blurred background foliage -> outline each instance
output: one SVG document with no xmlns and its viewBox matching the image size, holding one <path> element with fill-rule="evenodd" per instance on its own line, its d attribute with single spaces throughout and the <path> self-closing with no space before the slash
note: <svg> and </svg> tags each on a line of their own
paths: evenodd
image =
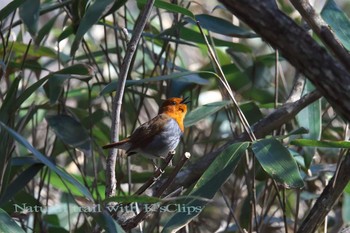
<svg viewBox="0 0 350 233">
<path fill-rule="evenodd" d="M 100 147 L 110 141 L 112 95 L 115 91 L 122 61 L 137 18 L 146 1 L 106 0 L 101 1 L 79 0 L 16 0 L 0 2 L 0 123 L 0 232 L 122 232 L 121 226 L 106 212 L 96 209 L 105 199 L 105 170 L 107 153 Z M 155 116 L 163 99 L 175 96 L 189 96 L 191 101 L 185 123 L 187 128 L 174 160 L 175 164 L 186 150 L 193 155 L 187 164 L 193 166 L 202 158 L 220 148 L 231 139 L 238 137 L 244 130 L 228 97 L 228 91 L 221 86 L 208 53 L 207 45 L 195 22 L 197 19 L 207 35 L 229 84 L 248 122 L 252 125 L 286 102 L 300 74 L 257 35 L 234 17 L 216 1 L 156 1 L 152 14 L 143 33 L 129 73 L 122 105 L 120 139 L 126 137 L 139 125 Z M 161 213 L 157 212 L 131 231 L 157 232 L 184 227 L 182 232 L 239 232 L 244 228 L 251 232 L 254 228 L 260 232 L 280 232 L 286 229 L 292 232 L 308 211 L 335 170 L 338 159 L 350 145 L 346 144 L 348 127 L 325 100 L 321 99 L 309 105 L 293 119 L 274 132 L 267 139 L 249 143 L 234 144 L 225 149 L 204 172 L 200 180 L 183 191 L 181 197 L 198 196 L 206 199 L 184 200 L 185 206 L 200 206 L 202 211 L 189 214 L 172 211 Z M 117 198 L 128 197 L 153 175 L 152 162 L 140 156 L 120 158 L 117 164 Z M 349 43 L 349 24 L 347 14 L 350 10 L 349 2 L 315 1 L 315 7 L 332 27 L 341 29 L 339 38 L 345 46 Z M 350 188 L 347 188 L 326 221 L 332 233 L 350 223 Z M 302 18 L 287 1 L 279 0 L 280 9 L 301 24 Z M 256 157 L 255 169 L 249 168 L 248 158 L 253 152 Z M 305 82 L 302 96 L 315 89 L 310 83 Z M 133 197 L 125 202 L 146 202 L 151 200 Z M 322 144 L 324 140 L 341 142 L 332 146 Z M 308 141 L 291 141 L 302 138 L 312 140 Z M 299 128 L 308 129 L 294 133 Z"/>
</svg>

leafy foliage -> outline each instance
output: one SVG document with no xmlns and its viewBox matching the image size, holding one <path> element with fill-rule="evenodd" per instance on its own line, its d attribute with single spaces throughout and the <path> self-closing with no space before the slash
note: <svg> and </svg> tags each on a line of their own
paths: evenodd
<svg viewBox="0 0 350 233">
<path fill-rule="evenodd" d="M 248 138 L 245 133 L 246 128 L 240 119 L 238 107 L 249 124 L 253 125 L 285 103 L 293 90 L 294 79 L 297 75 L 290 65 L 249 28 L 232 22 L 228 12 L 214 1 L 184 2 L 155 0 L 153 11 L 133 59 L 126 83 L 122 106 L 120 138 L 125 138 L 139 125 L 157 115 L 157 107 L 165 98 L 175 96 L 188 96 L 191 101 L 185 123 L 187 128 L 174 160 L 175 165 L 180 163 L 180 156 L 188 150 L 193 156 L 177 175 L 175 181 L 161 197 L 135 195 L 137 188 L 151 179 L 154 184 L 147 193 L 152 193 L 175 169 L 168 167 L 161 178 L 155 179 L 150 161 L 140 156 L 118 159 L 116 167 L 117 195 L 111 198 L 105 196 L 106 179 L 105 169 L 108 152 L 101 148 L 110 141 L 112 100 L 130 37 L 134 32 L 138 16 L 147 1 L 76 0 L 66 1 L 13 0 L 1 3 L 0 16 L 0 220 L 0 232 L 71 232 L 121 232 L 138 208 L 149 210 L 143 222 L 144 232 L 170 232 L 187 226 L 190 232 L 214 232 L 219 229 L 229 232 L 243 232 L 243 228 L 265 232 L 279 232 L 283 228 L 294 231 L 294 222 L 300 222 L 334 171 L 339 158 L 350 148 L 346 137 L 347 125 L 324 99 L 311 103 L 293 119 L 286 119 L 282 125 L 274 126 L 274 122 L 270 122 L 273 132 L 264 132 L 264 139 Z M 349 20 L 345 12 L 331 0 L 327 0 L 320 14 L 334 31 L 345 48 L 349 49 Z M 329 217 L 329 228 L 336 231 L 339 219 L 350 225 L 350 187 L 344 191 L 344 201 L 337 204 Z M 209 56 L 208 47 L 212 48 L 223 72 L 224 78 Z M 303 97 L 315 89 L 307 81 L 301 94 Z M 281 8 L 288 14 L 295 14 L 284 1 L 280 1 Z M 239 103 L 236 107 L 227 96 L 234 96 Z M 111 210 L 106 207 L 109 202 L 118 202 Z M 196 22 L 206 31 L 203 36 Z M 300 127 L 308 128 L 308 132 L 296 130 Z"/>
</svg>

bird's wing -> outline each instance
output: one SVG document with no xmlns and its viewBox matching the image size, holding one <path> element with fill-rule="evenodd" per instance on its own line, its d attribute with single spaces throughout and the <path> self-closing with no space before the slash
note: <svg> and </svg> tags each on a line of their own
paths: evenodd
<svg viewBox="0 0 350 233">
<path fill-rule="evenodd" d="M 164 126 L 167 122 L 171 120 L 171 117 L 170 117 L 165 114 L 159 114 L 154 118 L 138 127 L 129 138 L 132 143 L 134 142 L 138 144 L 140 148 L 141 147 L 142 147 L 150 143 L 150 142 L 154 137 L 154 136 L 158 134 L 163 130 Z"/>
</svg>

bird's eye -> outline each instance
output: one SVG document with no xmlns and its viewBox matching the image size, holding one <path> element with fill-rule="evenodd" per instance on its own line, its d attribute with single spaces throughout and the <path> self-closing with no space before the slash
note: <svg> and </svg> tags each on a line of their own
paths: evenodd
<svg viewBox="0 0 350 233">
<path fill-rule="evenodd" d="M 172 105 L 176 105 L 176 102 L 175 101 L 171 101 L 170 105 L 171 104 Z"/>
</svg>

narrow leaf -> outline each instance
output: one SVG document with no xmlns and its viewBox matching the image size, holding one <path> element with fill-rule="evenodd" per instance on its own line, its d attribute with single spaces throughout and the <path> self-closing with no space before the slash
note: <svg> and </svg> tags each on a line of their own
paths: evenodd
<svg viewBox="0 0 350 233">
<path fill-rule="evenodd" d="M 23 3 L 28 0 L 14 0 L 9 3 L 2 9 L 0 11 L 0 21 L 2 21 L 8 16 L 14 12 L 15 12 L 17 8 L 23 4 Z"/>
<path fill-rule="evenodd" d="M 138 80 L 127 80 L 126 82 L 126 86 L 142 85 L 145 84 L 155 82 L 170 80 L 174 79 L 178 79 L 183 81 L 190 82 L 200 85 L 205 85 L 209 83 L 208 81 L 202 78 L 198 77 L 194 78 L 190 75 L 204 73 L 209 74 L 216 75 L 215 73 L 211 72 L 204 71 L 196 72 L 186 71 L 184 72 L 174 73 L 167 75 L 160 76 L 154 77 Z M 101 91 L 100 95 L 103 95 L 108 94 L 116 90 L 117 90 L 117 83 L 118 82 L 114 81 L 103 87 L 105 88 Z"/>
<path fill-rule="evenodd" d="M 0 232 L 8 232 L 25 233 L 25 232 L 3 209 L 0 209 L 0 223 L 1 221 L 0 228 Z"/>
<path fill-rule="evenodd" d="M 141 204 L 148 203 L 157 203 L 161 201 L 161 199 L 156 197 L 153 197 L 145 195 L 141 195 L 139 196 L 115 196 L 107 198 L 104 201 L 103 199 L 103 203 L 116 202 L 120 203 L 120 204 L 137 203 L 143 203 Z"/>
<path fill-rule="evenodd" d="M 71 55 L 73 56 L 78 48 L 81 41 L 86 32 L 103 16 L 104 12 L 108 12 L 109 8 L 113 6 L 114 0 L 101 0 L 97 1 L 94 1 L 92 5 L 87 9 L 85 14 L 81 20 L 79 24 L 79 26 L 77 30 L 76 35 L 71 48 Z"/>
<path fill-rule="evenodd" d="M 94 219 L 99 225 L 103 230 L 104 228 L 105 232 L 112 233 L 123 233 L 125 232 L 123 229 L 110 214 L 105 211 L 98 213 L 93 215 Z"/>
<path fill-rule="evenodd" d="M 27 0 L 29 1 L 25 1 L 19 8 L 19 13 L 20 17 L 27 28 L 32 37 L 35 38 L 37 31 L 39 17 L 40 1 L 41 0 Z"/>
<path fill-rule="evenodd" d="M 42 163 L 37 163 L 29 167 L 18 175 L 15 180 L 11 182 L 11 184 L 7 186 L 5 191 L 3 195 L 1 196 L 0 201 L 0 206 L 1 206 L 7 202 L 13 197 L 28 184 L 28 182 L 32 180 L 38 172 L 42 169 L 43 165 Z"/>
<path fill-rule="evenodd" d="M 213 32 L 224 35 L 236 37 L 247 38 L 257 37 L 257 35 L 240 27 L 234 25 L 230 22 L 218 17 L 213 16 L 206 14 L 195 15 L 196 20 L 198 20 L 201 26 L 206 29 Z"/>
<path fill-rule="evenodd" d="M 193 19 L 195 19 L 195 17 L 191 11 L 178 5 L 174 4 L 159 0 L 156 0 L 154 4 L 155 7 L 160 8 L 166 10 L 170 12 L 183 14 L 184 15 L 189 17 Z M 138 3 L 143 5 L 146 4 L 146 0 L 137 0 Z"/>
<path fill-rule="evenodd" d="M 297 119 L 300 127 L 302 127 L 308 129 L 309 133 L 304 135 L 303 134 L 303 138 L 311 139 L 315 140 L 319 140 L 321 136 L 322 119 L 321 106 L 321 101 L 320 99 L 313 102 L 315 103 L 310 104 L 302 110 L 297 114 Z M 304 156 L 305 164 L 307 168 L 309 168 L 311 164 L 313 158 L 316 152 L 315 148 L 304 148 L 305 153 Z M 311 83 L 311 82 L 307 80 L 304 87 L 303 95 L 309 93 L 315 89 L 315 88 Z"/>
<path fill-rule="evenodd" d="M 211 115 L 219 111 L 226 106 L 232 102 L 229 101 L 221 101 L 217 102 L 211 103 L 198 107 L 187 114 L 184 123 L 186 127 L 187 127 L 191 126 L 195 124 L 199 121 L 206 118 Z"/>
<path fill-rule="evenodd" d="M 348 17 L 337 5 L 334 0 L 328 0 L 324 6 L 321 12 L 321 15 L 323 19 L 327 22 L 341 42 L 348 51 L 350 51 L 350 21 Z"/>
<path fill-rule="evenodd" d="M 36 38 L 35 42 L 36 46 L 37 44 L 38 46 L 45 37 L 46 36 L 48 36 L 52 29 L 57 18 L 58 18 L 59 14 L 53 17 L 39 30 L 38 35 Z"/>
<path fill-rule="evenodd" d="M 216 193 L 220 188 L 227 180 L 235 169 L 241 157 L 241 155 L 248 147 L 250 143 L 248 142 L 244 142 L 242 143 L 238 143 L 231 145 L 222 152 L 212 163 L 197 182 L 192 190 L 189 194 L 192 198 L 192 196 L 199 197 L 195 199 L 189 198 L 184 200 L 180 205 L 186 207 L 188 211 L 184 211 L 178 212 L 166 223 L 162 232 L 167 233 L 174 232 L 181 228 L 189 222 L 200 213 L 208 202 L 203 199 L 212 199 Z"/>
<path fill-rule="evenodd" d="M 45 156 L 37 150 L 31 145 L 30 145 L 28 141 L 19 134 L 12 129 L 8 127 L 2 122 L 0 122 L 0 126 L 4 129 L 18 142 L 26 148 L 38 159 L 43 163 L 51 170 L 56 173 L 63 179 L 69 182 L 77 187 L 86 198 L 92 201 L 93 201 L 93 199 L 90 193 L 86 187 L 85 187 L 75 179 L 63 170 L 59 168 L 51 161 Z"/>
<path fill-rule="evenodd" d="M 349 149 L 350 147 L 350 142 L 348 141 L 323 141 L 308 139 L 296 139 L 292 141 L 291 140 L 290 144 L 298 146 L 318 147 L 329 148 L 340 148 Z"/>
<path fill-rule="evenodd" d="M 287 188 L 301 188 L 305 185 L 302 179 L 296 162 L 288 150 L 277 140 L 273 138 L 255 141 L 252 145 L 252 149 L 257 159 L 261 165 L 264 170 L 274 179 L 283 186 Z"/>
<path fill-rule="evenodd" d="M 53 130 L 58 137 L 65 143 L 84 152 L 84 154 L 91 154 L 91 141 L 88 133 L 84 127 L 78 121 L 71 117 L 67 115 L 54 115 L 52 116 L 47 116 L 46 119 Z"/>
</svg>

